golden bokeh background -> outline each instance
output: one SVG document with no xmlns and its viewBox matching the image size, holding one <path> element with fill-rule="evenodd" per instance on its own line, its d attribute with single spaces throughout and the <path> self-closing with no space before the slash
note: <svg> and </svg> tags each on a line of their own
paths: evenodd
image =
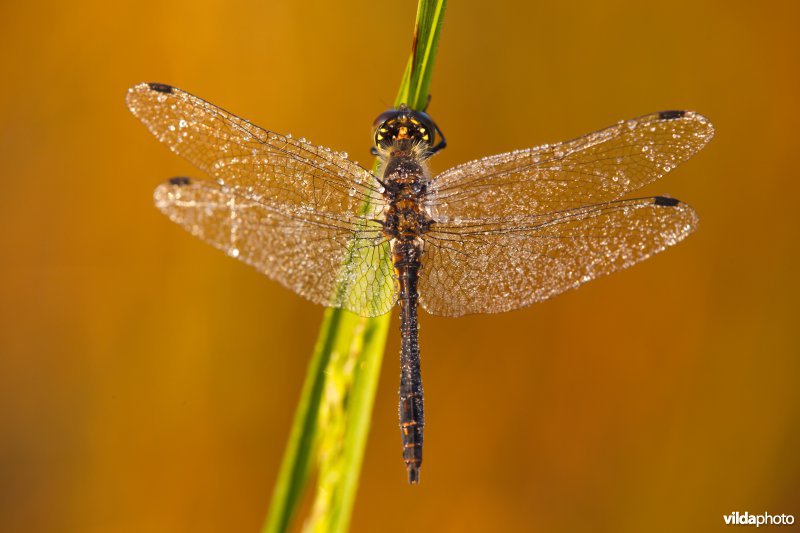
<svg viewBox="0 0 800 533">
<path fill-rule="evenodd" d="M 800 171 L 800 55 L 798 2 L 673 1 L 533 2 L 452 1 L 446 16 L 428 109 L 447 135 L 449 147 L 431 162 L 435 172 L 476 157 L 574 137 L 644 113 L 671 108 L 697 109 L 713 120 L 718 136 L 698 156 L 643 192 L 673 195 L 693 205 L 702 217 L 699 230 L 682 244 L 636 267 L 519 312 L 454 319 L 420 317 L 427 406 L 426 455 L 421 487 L 406 486 L 396 415 L 399 341 L 394 321 L 382 373 L 353 521 L 354 532 L 583 531 L 611 532 L 712 531 L 724 528 L 722 515 L 736 511 L 800 514 L 800 281 Z M 262 525 L 322 310 L 183 232 L 153 208 L 151 190 L 168 177 L 200 173 L 156 142 L 124 106 L 125 90 L 141 80 L 174 84 L 275 131 L 301 135 L 368 163 L 371 120 L 392 102 L 409 52 L 416 2 L 231 2 L 186 1 L 105 3 L 80 1 L 0 4 L 1 61 L 0 132 L 0 532 L 257 532 Z"/>
</svg>

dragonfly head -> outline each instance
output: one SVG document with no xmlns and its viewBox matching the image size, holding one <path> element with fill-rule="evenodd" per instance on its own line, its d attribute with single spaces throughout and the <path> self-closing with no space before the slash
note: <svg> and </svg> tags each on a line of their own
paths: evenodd
<svg viewBox="0 0 800 533">
<path fill-rule="evenodd" d="M 373 140 L 375 147 L 379 150 L 388 150 L 397 144 L 406 145 L 404 144 L 418 145 L 423 148 L 423 152 L 434 153 L 435 142 L 441 135 L 438 128 L 431 118 L 424 112 L 410 109 L 404 104 L 397 108 L 388 110 L 377 117 L 373 125 Z"/>
</svg>

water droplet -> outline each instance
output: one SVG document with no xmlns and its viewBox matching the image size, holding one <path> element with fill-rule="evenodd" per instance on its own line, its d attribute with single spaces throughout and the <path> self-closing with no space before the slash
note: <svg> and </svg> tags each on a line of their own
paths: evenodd
<svg viewBox="0 0 800 533">
<path fill-rule="evenodd" d="M 231 248 L 228 252 L 228 255 L 234 258 L 236 258 L 238 257 L 240 253 L 239 249 L 234 247 L 235 248 Z"/>
</svg>

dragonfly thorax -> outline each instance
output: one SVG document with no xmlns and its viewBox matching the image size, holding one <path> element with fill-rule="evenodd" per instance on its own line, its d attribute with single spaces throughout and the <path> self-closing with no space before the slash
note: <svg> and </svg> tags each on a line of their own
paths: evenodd
<svg viewBox="0 0 800 533">
<path fill-rule="evenodd" d="M 422 159 L 413 154 L 403 153 L 399 155 L 390 155 L 384 163 L 382 170 L 382 182 L 384 186 L 384 193 L 388 206 L 384 221 L 384 234 L 391 238 L 406 240 L 416 238 L 427 231 L 432 221 L 422 207 L 422 200 L 426 192 L 428 181 L 427 173 Z"/>
<path fill-rule="evenodd" d="M 403 201 L 398 203 L 391 207 L 385 217 L 383 224 L 383 232 L 387 237 L 404 241 L 413 240 L 426 233 L 433 222 L 424 211 L 419 210 L 418 207 L 410 202 Z"/>
<path fill-rule="evenodd" d="M 383 180 L 387 189 L 387 193 L 392 196 L 406 189 L 415 195 L 419 195 L 423 193 L 427 185 L 427 173 L 423 165 L 423 159 L 420 154 L 415 151 L 408 152 L 402 151 L 396 151 L 388 155 L 383 164 L 382 168 Z"/>
</svg>

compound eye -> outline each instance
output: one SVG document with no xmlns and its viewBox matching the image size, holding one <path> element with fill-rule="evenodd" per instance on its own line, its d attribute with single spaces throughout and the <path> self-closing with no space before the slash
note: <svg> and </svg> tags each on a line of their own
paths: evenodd
<svg viewBox="0 0 800 533">
<path fill-rule="evenodd" d="M 380 128 L 375 131 L 374 140 L 374 145 L 377 147 L 382 147 L 387 141 L 391 141 L 390 137 L 387 133 L 385 128 Z"/>
<path fill-rule="evenodd" d="M 397 117 L 400 113 L 397 109 L 392 109 L 382 113 L 377 117 L 373 123 L 373 128 L 377 129 L 378 127 L 382 125 L 386 122 L 392 119 Z"/>
<path fill-rule="evenodd" d="M 385 147 L 391 143 L 393 134 L 392 129 L 392 124 L 396 123 L 399 115 L 403 112 L 397 109 L 391 109 L 380 114 L 375 120 L 373 124 L 374 139 L 373 142 L 376 147 Z"/>
<path fill-rule="evenodd" d="M 435 139 L 437 128 L 434 122 L 427 114 L 421 111 L 415 112 L 415 118 L 418 122 L 417 129 L 422 140 L 430 144 L 433 144 Z"/>
</svg>

